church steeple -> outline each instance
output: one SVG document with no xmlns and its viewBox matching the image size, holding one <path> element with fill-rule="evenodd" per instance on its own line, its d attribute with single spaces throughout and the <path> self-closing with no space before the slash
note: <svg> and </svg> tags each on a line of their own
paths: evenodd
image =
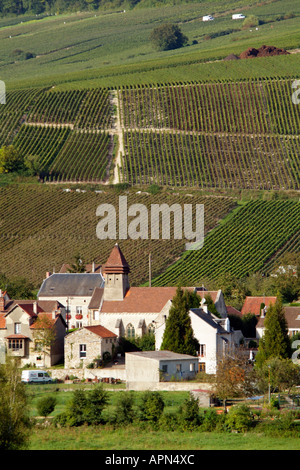
<svg viewBox="0 0 300 470">
<path fill-rule="evenodd" d="M 118 244 L 116 243 L 104 267 L 103 272 L 105 276 L 104 300 L 123 300 L 126 293 L 129 288 L 129 280 L 128 276 L 130 269 L 128 264 Z"/>
</svg>

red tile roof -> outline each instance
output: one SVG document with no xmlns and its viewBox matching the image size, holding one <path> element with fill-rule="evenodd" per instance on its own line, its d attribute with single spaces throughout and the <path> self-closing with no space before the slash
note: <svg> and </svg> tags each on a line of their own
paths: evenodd
<svg viewBox="0 0 300 470">
<path fill-rule="evenodd" d="M 273 296 L 273 297 L 260 296 L 254 297 L 256 296 L 250 296 L 245 299 L 241 312 L 243 316 L 244 315 L 248 313 L 250 313 L 254 314 L 258 316 L 261 314 L 260 309 L 261 304 L 264 303 L 267 308 L 272 302 L 273 306 L 278 298 Z"/>
<path fill-rule="evenodd" d="M 103 301 L 101 312 L 104 313 L 126 313 L 124 312 L 133 313 L 160 313 L 163 308 L 169 300 L 172 300 L 176 293 L 177 287 L 131 287 L 127 292 L 123 300 L 121 301 Z"/>
<path fill-rule="evenodd" d="M 123 273 L 129 273 L 130 269 L 128 264 L 118 244 L 115 244 L 113 249 L 105 265 L 103 270 L 105 274 L 116 273 L 120 274 Z"/>
<path fill-rule="evenodd" d="M 112 332 L 104 327 L 100 325 L 97 325 L 93 326 L 89 326 L 83 327 L 86 329 L 97 335 L 102 338 L 110 338 L 117 337 L 117 335 Z"/>
</svg>

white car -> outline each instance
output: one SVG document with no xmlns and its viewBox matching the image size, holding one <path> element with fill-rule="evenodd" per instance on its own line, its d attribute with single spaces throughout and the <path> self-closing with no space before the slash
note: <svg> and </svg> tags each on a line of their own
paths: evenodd
<svg viewBox="0 0 300 470">
<path fill-rule="evenodd" d="M 232 19 L 244 19 L 245 17 L 245 15 L 241 14 L 233 14 L 232 17 Z"/>
<path fill-rule="evenodd" d="M 21 377 L 21 381 L 25 383 L 51 383 L 54 381 L 53 380 L 50 376 L 47 371 L 41 370 L 23 370 L 22 373 Z"/>
<path fill-rule="evenodd" d="M 210 21 L 215 20 L 213 19 L 215 18 L 210 15 L 205 15 L 207 16 L 203 16 L 203 21 Z"/>
</svg>

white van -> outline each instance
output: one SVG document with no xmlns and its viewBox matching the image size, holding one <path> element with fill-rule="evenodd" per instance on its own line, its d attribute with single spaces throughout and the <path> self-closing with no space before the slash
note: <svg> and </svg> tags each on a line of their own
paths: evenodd
<svg viewBox="0 0 300 470">
<path fill-rule="evenodd" d="M 203 21 L 210 21 L 215 19 L 210 15 L 205 15 L 207 16 L 203 16 Z"/>
<path fill-rule="evenodd" d="M 233 14 L 232 17 L 233 21 L 235 19 L 244 19 L 245 17 L 245 15 L 241 14 Z"/>
<path fill-rule="evenodd" d="M 22 373 L 21 377 L 21 381 L 25 383 L 52 383 L 53 381 L 47 371 L 41 370 L 23 370 Z"/>
</svg>

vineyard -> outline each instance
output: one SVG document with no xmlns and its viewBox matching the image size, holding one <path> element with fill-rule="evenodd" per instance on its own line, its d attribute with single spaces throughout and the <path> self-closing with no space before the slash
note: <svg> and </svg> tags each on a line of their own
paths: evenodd
<svg viewBox="0 0 300 470">
<path fill-rule="evenodd" d="M 34 89 L 8 93 L 7 104 L 0 109 L 0 145 L 15 144 L 24 155 L 37 155 L 46 176 L 46 181 L 80 181 L 107 182 L 115 156 L 120 180 L 131 185 L 148 185 L 154 183 L 165 186 L 174 186 L 223 189 L 296 190 L 300 187 L 299 131 L 300 127 L 299 107 L 292 102 L 292 81 L 285 79 L 272 80 L 254 80 L 234 82 L 158 84 L 150 86 L 120 87 L 117 91 L 98 88 L 94 89 L 61 91 L 53 89 Z"/>
<path fill-rule="evenodd" d="M 11 185 L 0 189 L 0 256 L 1 272 L 5 272 L 9 278 L 25 277 L 39 287 L 47 271 L 58 272 L 64 263 L 73 263 L 75 255 L 79 253 L 88 264 L 94 261 L 101 264 L 105 263 L 116 240 L 101 240 L 96 237 L 96 227 L 99 219 L 96 215 L 96 208 L 103 203 L 113 204 L 118 213 L 119 195 L 113 187 L 105 186 L 94 191 L 91 186 L 85 192 L 79 188 L 70 192 L 66 191 L 61 187 L 40 185 L 20 186 Z M 152 271 L 153 277 L 164 271 L 167 267 L 181 256 L 186 240 L 152 240 L 149 233 L 149 240 L 124 240 L 118 241 L 131 267 L 130 281 L 134 286 L 148 280 L 148 260 L 150 251 L 152 256 Z M 205 233 L 207 233 L 236 206 L 236 199 L 229 197 L 206 197 L 199 194 L 190 195 L 183 192 L 178 194 L 166 191 L 153 195 L 149 193 L 132 190 L 128 192 L 128 207 L 135 203 L 143 203 L 150 210 L 150 204 L 160 204 L 162 200 L 168 204 L 204 204 L 205 212 Z M 171 217 L 171 235 L 173 232 L 173 221 Z"/>
<path fill-rule="evenodd" d="M 291 80 L 261 80 L 235 83 L 192 83 L 173 85 L 161 85 L 154 87 L 125 88 L 120 91 L 124 126 L 125 153 L 122 160 L 122 179 L 132 184 L 146 184 L 152 182 L 160 184 L 209 188 L 288 189 L 300 189 L 299 131 L 300 127 L 299 109 L 292 101 Z"/>
<path fill-rule="evenodd" d="M 299 227 L 300 223 L 300 205 L 298 201 L 288 200 L 276 200 L 266 201 L 254 200 L 239 209 L 228 222 L 219 226 L 208 234 L 205 238 L 204 247 L 198 251 L 186 251 L 179 261 L 175 263 L 162 274 L 155 279 L 152 284 L 157 286 L 164 285 L 176 285 L 179 281 L 184 284 L 200 285 L 204 279 L 216 279 L 222 274 L 229 274 L 241 278 L 256 272 L 269 273 L 272 266 L 277 258 L 283 254 L 286 250 L 296 253 L 300 251 Z"/>
</svg>

